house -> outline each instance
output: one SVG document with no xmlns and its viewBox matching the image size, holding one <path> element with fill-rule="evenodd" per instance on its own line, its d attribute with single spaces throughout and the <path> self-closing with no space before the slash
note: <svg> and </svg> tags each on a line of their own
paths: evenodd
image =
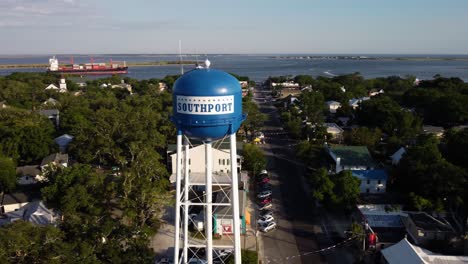
<svg viewBox="0 0 468 264">
<path fill-rule="evenodd" d="M 326 102 L 325 102 L 327 110 L 328 109 L 330 113 L 336 113 L 336 110 L 341 107 L 341 103 L 340 103 L 336 101 L 328 101 Z"/>
<path fill-rule="evenodd" d="M 427 134 L 431 134 L 437 137 L 438 138 L 442 138 L 442 137 L 444 133 L 445 132 L 443 127 L 427 125 L 424 125 L 423 128 L 423 132 Z"/>
<path fill-rule="evenodd" d="M 297 97 L 292 95 L 290 95 L 286 96 L 287 97 L 281 99 L 283 102 L 285 108 L 287 108 L 300 102 L 300 101 Z"/>
<path fill-rule="evenodd" d="M 3 197 L 0 197 L 0 214 L 4 214 L 20 210 L 21 208 L 29 203 L 39 199 L 40 197 L 40 193 L 34 192 L 17 192 L 13 193 L 8 193 L 3 195 Z"/>
<path fill-rule="evenodd" d="M 58 88 L 55 84 L 51 84 L 46 87 L 45 90 L 49 90 L 58 92 L 63 93 L 67 92 L 67 87 L 66 82 L 64 78 L 61 78 L 59 83 L 59 87 Z"/>
<path fill-rule="evenodd" d="M 428 250 L 415 245 L 413 245 L 409 242 L 407 238 L 403 238 L 402 240 L 394 245 L 384 249 L 381 251 L 383 263 L 394 264 L 399 264 L 403 263 L 408 264 L 418 264 L 441 263 L 460 264 L 464 264 L 468 263 L 468 256 L 450 256 L 434 253 Z"/>
<path fill-rule="evenodd" d="M 87 83 L 85 82 L 77 82 L 76 85 L 77 83 L 78 87 L 86 87 L 87 85 Z"/>
<path fill-rule="evenodd" d="M 376 166 L 366 146 L 343 146 L 339 145 L 331 146 L 326 145 L 326 150 L 330 156 L 333 160 L 335 169 L 334 170 L 336 174 L 343 170 L 370 170 L 375 168 Z"/>
<path fill-rule="evenodd" d="M 123 81 L 122 79 L 120 84 L 112 85 L 111 84 L 111 88 L 118 88 L 127 90 L 131 95 L 132 93 L 132 85 L 125 83 L 124 79 Z"/>
<path fill-rule="evenodd" d="M 280 98 L 284 98 L 290 96 L 297 96 L 301 94 L 301 90 L 290 88 L 282 88 L 279 92 L 279 96 Z"/>
<path fill-rule="evenodd" d="M 60 122 L 59 111 L 60 110 L 54 109 L 47 109 L 45 110 L 40 110 L 37 112 L 41 115 L 45 116 L 50 120 L 53 122 L 56 127 L 59 127 Z"/>
<path fill-rule="evenodd" d="M 329 134 L 331 134 L 331 140 L 334 140 L 340 142 L 343 140 L 343 134 L 344 130 L 335 123 L 324 123 L 325 128 L 326 127 L 328 135 Z"/>
<path fill-rule="evenodd" d="M 28 165 L 30 166 L 25 166 L 17 167 L 16 169 L 16 173 L 18 177 L 17 182 L 20 185 L 28 185 L 35 184 L 44 180 L 44 178 L 40 169 L 38 165 Z"/>
<path fill-rule="evenodd" d="M 59 215 L 46 207 L 42 201 L 38 200 L 29 203 L 23 206 L 19 209 L 5 214 L 6 218 L 3 218 L 0 225 L 10 223 L 19 220 L 27 221 L 33 224 L 38 225 L 48 225 L 55 224 L 59 219 Z"/>
<path fill-rule="evenodd" d="M 352 175 L 356 177 L 361 180 L 360 189 L 360 193 L 373 193 L 371 194 L 385 193 L 386 189 L 387 182 L 388 176 L 386 171 L 382 169 L 377 169 L 375 170 L 352 170 Z"/>
<path fill-rule="evenodd" d="M 452 226 L 447 222 L 443 219 L 438 219 L 424 212 L 410 212 L 407 217 L 403 217 L 402 220 L 407 230 L 407 232 L 413 241 L 418 245 L 427 245 L 430 241 L 435 240 L 442 240 L 447 241 L 455 236 L 455 232 Z"/>
<path fill-rule="evenodd" d="M 243 88 L 247 88 L 248 86 L 248 81 L 239 81 L 239 83 L 242 89 Z"/>
<path fill-rule="evenodd" d="M 377 90 L 379 89 L 373 89 L 371 90 L 370 90 L 368 94 L 369 96 L 370 97 L 375 96 L 381 94 L 385 93 L 384 92 L 384 90 L 383 89 Z"/>
<path fill-rule="evenodd" d="M 160 92 L 161 92 L 168 89 L 168 88 L 167 84 L 163 82 L 159 82 L 158 84 L 158 88 Z"/>
<path fill-rule="evenodd" d="M 375 234 L 376 236 L 375 250 L 379 250 L 387 247 L 399 242 L 400 240 L 404 238 L 406 234 L 406 230 L 400 217 L 405 214 L 401 211 L 402 205 L 382 204 L 359 204 L 357 207 L 362 218 L 360 222 L 365 222 L 369 232 Z"/>
<path fill-rule="evenodd" d="M 230 163 L 230 143 L 219 140 L 213 143 L 212 153 L 213 157 L 213 183 L 226 181 L 230 182 L 230 173 L 231 168 Z M 189 155 L 189 161 L 188 159 L 190 177 L 193 178 L 190 183 L 200 182 L 200 185 L 204 185 L 205 181 L 205 146 L 202 144 L 190 148 Z M 176 144 L 172 144 L 168 146 L 167 156 L 168 164 L 168 168 L 171 173 L 170 181 L 175 183 L 176 169 Z M 237 170 L 240 175 L 241 170 L 243 143 L 237 142 Z"/>
<path fill-rule="evenodd" d="M 37 225 L 49 225 L 53 224 L 57 222 L 59 218 L 57 213 L 55 213 L 50 209 L 47 208 L 42 201 L 35 201 L 25 206 L 26 208 L 23 218 L 23 220 L 30 222 Z"/>
<path fill-rule="evenodd" d="M 55 153 L 48 156 L 43 159 L 40 165 L 41 170 L 44 172 L 47 167 L 51 165 L 56 166 L 67 167 L 68 165 L 69 159 L 68 154 Z"/>
<path fill-rule="evenodd" d="M 342 124 L 342 126 L 346 127 L 347 126 L 349 121 L 350 121 L 350 118 L 348 117 L 338 117 L 338 121 Z"/>
<path fill-rule="evenodd" d="M 54 106 L 54 105 L 58 104 L 58 101 L 57 100 L 53 98 L 50 98 L 48 99 L 41 104 L 46 105 Z"/>
<path fill-rule="evenodd" d="M 401 159 L 406 152 L 406 149 L 403 147 L 399 148 L 394 154 L 390 156 L 392 164 L 393 165 L 398 165 Z"/>
<path fill-rule="evenodd" d="M 59 150 L 61 153 L 65 153 L 69 143 L 73 140 L 74 137 L 70 135 L 66 134 L 64 134 L 54 139 L 54 142 L 59 146 Z"/>
<path fill-rule="evenodd" d="M 360 98 L 354 98 L 349 100 L 349 106 L 350 106 L 354 109 L 358 108 L 360 103 L 362 102 L 370 99 L 370 97 L 362 97 Z"/>
</svg>

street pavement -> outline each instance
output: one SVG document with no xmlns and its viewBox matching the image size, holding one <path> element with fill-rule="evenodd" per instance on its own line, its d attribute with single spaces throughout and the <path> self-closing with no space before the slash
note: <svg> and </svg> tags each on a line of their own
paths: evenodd
<svg viewBox="0 0 468 264">
<path fill-rule="evenodd" d="M 267 169 L 272 174 L 273 196 L 273 203 L 275 207 L 275 216 L 278 226 L 276 230 L 261 236 L 260 243 L 264 263 L 354 263 L 353 255 L 345 248 L 338 248 L 320 253 L 315 252 L 340 241 L 341 237 L 337 232 L 342 232 L 339 227 L 346 226 L 346 220 L 334 219 L 320 208 L 316 207 L 307 192 L 307 185 L 304 181 L 304 169 L 301 163 L 294 159 L 294 140 L 290 140 L 282 130 L 276 108 L 268 103 L 259 103 L 260 111 L 268 115 L 268 120 L 263 131 L 266 138 L 266 144 L 262 146 L 268 161 Z"/>
</svg>

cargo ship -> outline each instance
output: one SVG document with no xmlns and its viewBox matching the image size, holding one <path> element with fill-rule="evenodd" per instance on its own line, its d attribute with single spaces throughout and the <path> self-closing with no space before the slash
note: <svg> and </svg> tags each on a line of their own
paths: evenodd
<svg viewBox="0 0 468 264">
<path fill-rule="evenodd" d="M 105 63 L 95 63 L 91 57 L 91 63 L 79 64 L 75 64 L 72 57 L 70 65 L 60 66 L 57 58 L 54 56 L 49 59 L 49 67 L 47 68 L 47 72 L 66 74 L 89 75 L 124 74 L 128 74 L 128 68 L 124 61 L 123 64 L 112 62 L 112 59 L 109 64 Z"/>
</svg>

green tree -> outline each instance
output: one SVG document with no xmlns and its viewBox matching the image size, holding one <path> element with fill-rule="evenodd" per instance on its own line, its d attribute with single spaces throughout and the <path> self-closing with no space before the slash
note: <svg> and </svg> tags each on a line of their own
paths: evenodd
<svg viewBox="0 0 468 264">
<path fill-rule="evenodd" d="M 318 201 L 323 203 L 323 202 L 327 203 L 331 200 L 336 200 L 335 194 L 333 191 L 335 184 L 328 175 L 328 171 L 324 168 L 320 168 L 316 173 L 309 178 L 311 184 L 312 190 L 312 196 Z"/>
<path fill-rule="evenodd" d="M 0 155 L 0 196 L 4 192 L 13 190 L 16 185 L 17 178 L 16 175 L 16 166 L 14 162 L 11 158 L 3 157 L 5 156 Z"/>
<path fill-rule="evenodd" d="M 324 106 L 325 104 L 323 94 L 319 92 L 313 91 L 304 91 L 300 96 L 300 101 L 299 105 L 302 111 L 302 115 L 308 119 L 306 120 L 313 124 L 317 123 L 321 123 L 323 119 Z"/>
<path fill-rule="evenodd" d="M 255 175 L 257 175 L 261 170 L 265 169 L 266 165 L 266 159 L 263 152 L 257 145 L 251 144 L 244 144 L 243 149 L 243 167 L 247 170 L 251 172 Z"/>
<path fill-rule="evenodd" d="M 350 132 L 345 134 L 345 138 L 348 144 L 351 145 L 364 145 L 372 149 L 376 146 L 376 144 L 380 142 L 382 135 L 382 131 L 378 128 L 370 129 L 366 127 L 360 127 L 358 128 L 353 128 Z"/>
<path fill-rule="evenodd" d="M 247 115 L 247 119 L 242 123 L 242 127 L 244 131 L 248 134 L 250 133 L 251 134 L 255 132 L 260 130 L 263 126 L 264 122 L 266 121 L 267 117 L 265 114 L 261 113 L 259 109 L 257 104 L 251 100 L 243 102 L 243 110 Z"/>
<path fill-rule="evenodd" d="M 63 242 L 65 234 L 55 227 L 51 226 L 36 226 L 28 222 L 20 221 L 16 221 L 4 227 L 0 228 L 0 263 L 63 263 L 72 262 L 73 258 L 69 247 Z"/>
<path fill-rule="evenodd" d="M 334 183 L 333 193 L 335 194 L 331 199 L 332 203 L 343 208 L 350 209 L 356 204 L 359 197 L 360 191 L 360 180 L 352 175 L 351 171 L 346 170 L 332 176 L 332 180 Z"/>
</svg>

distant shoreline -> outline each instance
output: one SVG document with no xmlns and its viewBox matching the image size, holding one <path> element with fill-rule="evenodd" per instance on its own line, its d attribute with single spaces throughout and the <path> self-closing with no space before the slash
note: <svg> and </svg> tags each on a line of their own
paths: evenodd
<svg viewBox="0 0 468 264">
<path fill-rule="evenodd" d="M 125 64 L 129 67 L 135 67 L 156 66 L 177 66 L 181 63 L 177 61 L 160 61 L 158 62 L 133 62 L 127 63 Z M 47 64 L 0 64 L 0 69 L 25 69 L 40 68 L 47 69 L 49 65 Z M 198 62 L 194 61 L 182 61 L 183 66 L 184 65 L 194 65 Z M 67 64 L 63 66 L 72 66 L 69 64 Z"/>
<path fill-rule="evenodd" d="M 277 59 L 291 59 L 314 60 L 370 60 L 391 61 L 393 60 L 398 61 L 468 61 L 468 57 L 393 57 L 371 56 L 357 56 L 347 55 L 345 56 L 271 56 L 268 58 Z"/>
</svg>

